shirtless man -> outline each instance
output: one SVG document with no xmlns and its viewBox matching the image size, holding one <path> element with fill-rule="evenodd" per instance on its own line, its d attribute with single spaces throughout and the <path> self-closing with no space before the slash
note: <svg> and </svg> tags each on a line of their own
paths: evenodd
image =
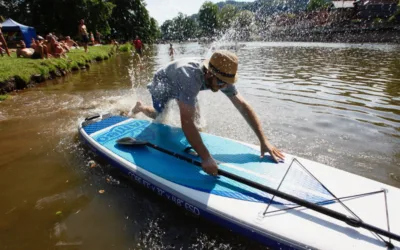
<svg viewBox="0 0 400 250">
<path fill-rule="evenodd" d="M 18 58 L 20 57 L 27 58 L 31 58 L 34 53 L 34 49 L 30 48 L 26 48 L 26 46 L 25 42 L 21 40 L 19 44 L 20 46 L 16 51 L 16 52 Z"/>
<path fill-rule="evenodd" d="M 86 52 L 87 52 L 87 48 L 89 41 L 89 35 L 87 31 L 86 25 L 84 23 L 84 19 L 81 19 L 78 27 L 79 33 L 81 36 L 82 41 L 85 51 Z"/>
<path fill-rule="evenodd" d="M 117 51 L 119 48 L 119 43 L 114 39 L 111 40 L 111 45 L 113 46 L 112 49 L 116 48 Z"/>
<path fill-rule="evenodd" d="M 67 53 L 66 52 L 60 43 L 56 41 L 56 39 L 52 36 L 49 37 L 50 45 L 50 53 L 56 58 L 67 57 L 65 53 Z"/>
<path fill-rule="evenodd" d="M 33 59 L 44 59 L 45 55 L 44 51 L 44 47 L 43 46 L 39 40 L 37 40 L 35 41 L 34 52 L 31 57 Z"/>
<path fill-rule="evenodd" d="M 79 46 L 75 41 L 70 38 L 70 36 L 67 36 L 65 42 L 66 45 L 70 48 L 74 47 L 79 48 Z"/>
<path fill-rule="evenodd" d="M 0 52 L 1 56 L 3 56 L 1 48 L 1 46 L 3 46 L 5 50 L 9 57 L 10 56 L 11 56 L 6 42 L 3 36 L 2 31 L 1 32 L 2 26 L 0 22 Z"/>
</svg>

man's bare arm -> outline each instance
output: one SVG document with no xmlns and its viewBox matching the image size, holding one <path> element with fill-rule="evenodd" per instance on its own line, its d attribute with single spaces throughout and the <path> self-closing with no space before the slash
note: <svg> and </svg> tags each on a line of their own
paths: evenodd
<svg viewBox="0 0 400 250">
<path fill-rule="evenodd" d="M 255 133 L 261 143 L 267 141 L 267 139 L 264 134 L 262 130 L 261 124 L 257 116 L 252 108 L 239 93 L 237 95 L 230 97 L 229 98 L 234 105 L 239 111 L 245 119 L 246 121 Z"/>
<path fill-rule="evenodd" d="M 263 157 L 264 153 L 269 152 L 275 162 L 279 162 L 279 159 L 283 160 L 284 156 L 279 150 L 269 143 L 268 139 L 267 139 L 262 130 L 261 123 L 258 118 L 258 117 L 252 108 L 239 93 L 237 95 L 229 97 L 231 101 L 234 105 L 239 111 L 252 129 L 254 131 L 260 142 L 261 150 L 260 148 L 261 153 L 261 157 Z"/>
<path fill-rule="evenodd" d="M 182 128 L 186 137 L 191 145 L 198 154 L 203 160 L 208 158 L 210 157 L 210 153 L 209 152 L 205 146 L 202 140 L 199 132 L 196 127 L 194 122 L 195 118 L 196 108 L 184 103 L 178 100 L 179 110 L 180 108 L 181 124 Z"/>
</svg>

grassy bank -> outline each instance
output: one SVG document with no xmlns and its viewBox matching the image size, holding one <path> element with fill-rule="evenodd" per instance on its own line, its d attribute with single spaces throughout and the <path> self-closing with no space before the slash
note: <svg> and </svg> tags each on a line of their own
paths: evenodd
<svg viewBox="0 0 400 250">
<path fill-rule="evenodd" d="M 40 75 L 42 79 L 46 79 L 50 77 L 53 72 L 60 71 L 64 71 L 68 72 L 73 70 L 77 70 L 88 65 L 92 61 L 96 60 L 97 61 L 109 59 L 112 46 L 105 45 L 107 46 L 101 46 L 89 47 L 88 53 L 84 52 L 83 48 L 72 50 L 67 54 L 69 58 L 55 59 L 36 60 L 24 58 L 17 58 L 16 53 L 12 53 L 12 57 L 5 56 L 0 58 L 0 87 L 12 78 L 16 78 L 24 82 L 29 83 L 33 75 Z"/>
</svg>

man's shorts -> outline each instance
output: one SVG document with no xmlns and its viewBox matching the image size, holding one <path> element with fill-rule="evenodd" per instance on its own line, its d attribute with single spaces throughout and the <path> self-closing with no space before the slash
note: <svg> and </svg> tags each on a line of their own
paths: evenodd
<svg viewBox="0 0 400 250">
<path fill-rule="evenodd" d="M 82 35 L 82 42 L 85 43 L 89 43 L 89 36 L 87 35 Z"/>
<path fill-rule="evenodd" d="M 142 56 L 142 52 L 143 54 L 142 49 L 143 48 L 136 48 L 136 53 L 137 53 L 141 56 Z"/>
<path fill-rule="evenodd" d="M 41 55 L 39 53 L 35 52 L 34 52 L 31 57 L 31 59 L 41 59 Z"/>
<path fill-rule="evenodd" d="M 152 100 L 154 109 L 156 110 L 158 114 L 162 113 L 164 110 L 169 100 L 169 98 L 157 98 L 152 95 Z"/>
</svg>

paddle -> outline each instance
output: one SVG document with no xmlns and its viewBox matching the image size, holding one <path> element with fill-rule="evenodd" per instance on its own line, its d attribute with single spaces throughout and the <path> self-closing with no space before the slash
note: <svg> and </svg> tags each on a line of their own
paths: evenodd
<svg viewBox="0 0 400 250">
<path fill-rule="evenodd" d="M 286 193 L 280 191 L 260 184 L 228 172 L 218 168 L 218 174 L 260 190 L 274 195 L 297 204 L 318 212 L 334 218 L 344 222 L 351 226 L 364 228 L 376 233 L 390 238 L 396 240 L 400 242 L 400 235 L 398 235 L 388 231 L 366 223 L 360 220 L 346 216 L 346 215 L 324 207 L 315 204 Z M 138 141 L 134 138 L 130 137 L 126 137 L 116 140 L 117 144 L 129 146 L 138 146 L 136 147 L 147 146 L 153 148 L 162 152 L 193 164 L 197 166 L 201 167 L 201 162 L 157 146 L 149 142 L 143 141 Z"/>
</svg>

